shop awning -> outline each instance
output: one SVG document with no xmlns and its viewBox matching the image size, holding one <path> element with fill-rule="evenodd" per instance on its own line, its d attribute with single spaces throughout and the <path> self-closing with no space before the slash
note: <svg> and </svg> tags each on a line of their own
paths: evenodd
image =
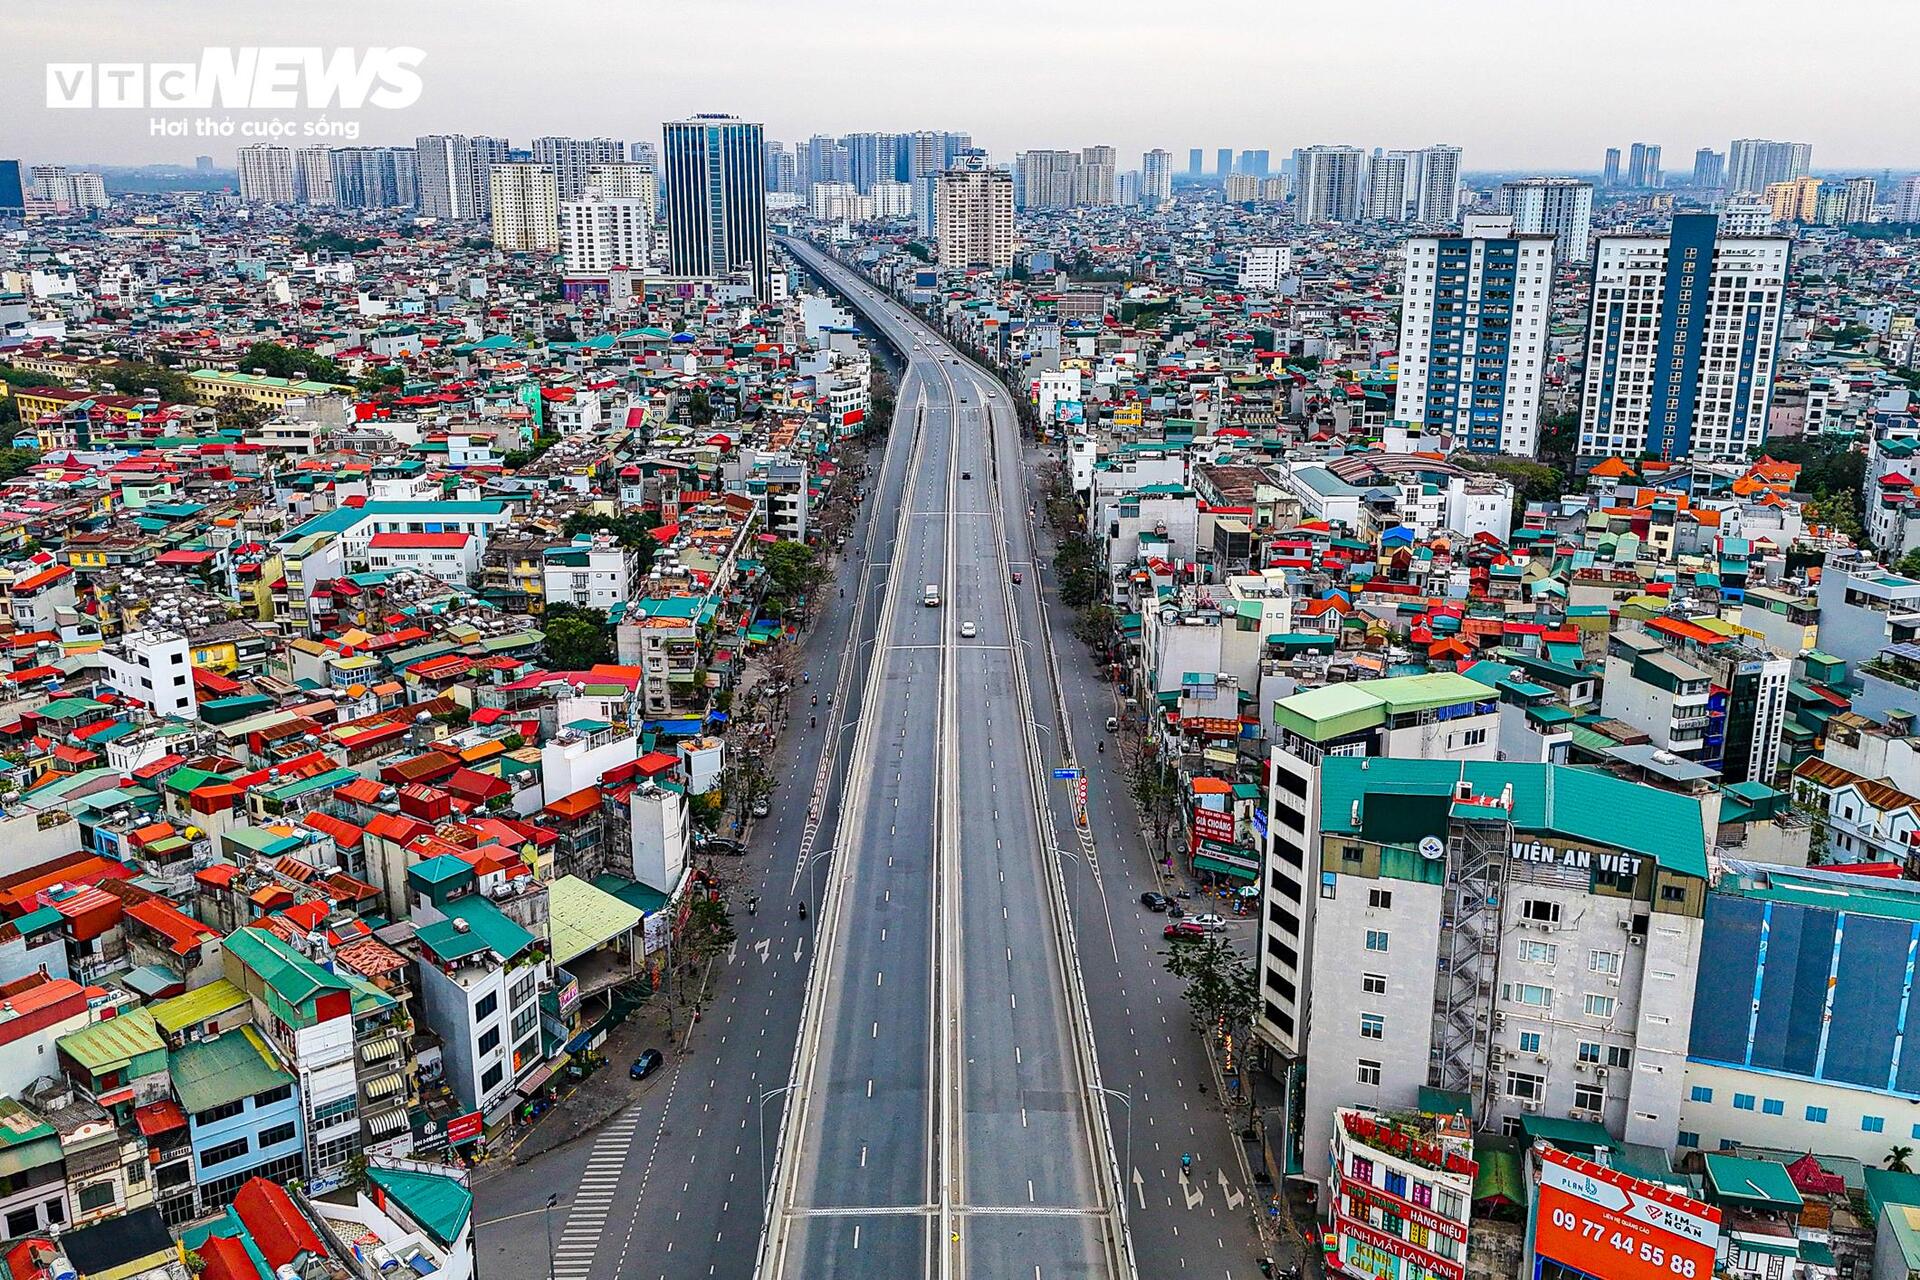
<svg viewBox="0 0 1920 1280">
<path fill-rule="evenodd" d="M 385 1037 L 362 1046 L 361 1052 L 363 1061 L 371 1064 L 399 1053 L 398 1041 L 392 1037 Z"/>
<path fill-rule="evenodd" d="M 371 1097 L 378 1097 L 398 1092 L 404 1089 L 404 1081 L 401 1075 L 395 1072 L 374 1079 L 365 1086 L 366 1093 Z"/>
<path fill-rule="evenodd" d="M 531 1096 L 550 1081 L 554 1075 L 570 1061 L 570 1055 L 563 1054 L 531 1072 L 517 1087 L 517 1092 L 524 1096 Z"/>
<path fill-rule="evenodd" d="M 379 1137 L 406 1129 L 409 1125 L 408 1117 L 405 1110 L 394 1110 L 375 1115 L 369 1122 L 369 1128 L 374 1136 Z"/>
<path fill-rule="evenodd" d="M 1193 865 L 1196 870 L 1213 872 L 1251 881 L 1258 880 L 1257 870 L 1237 866 L 1217 858 L 1200 855 L 1194 858 Z"/>
</svg>

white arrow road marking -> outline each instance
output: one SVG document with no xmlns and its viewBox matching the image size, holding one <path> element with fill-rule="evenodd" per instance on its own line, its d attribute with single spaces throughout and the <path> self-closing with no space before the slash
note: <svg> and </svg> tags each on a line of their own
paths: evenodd
<svg viewBox="0 0 1920 1280">
<path fill-rule="evenodd" d="M 1219 1182 L 1229 1210 L 1235 1210 L 1243 1203 L 1245 1198 L 1243 1194 L 1234 1190 L 1229 1183 L 1224 1169 L 1218 1171 Z"/>
<path fill-rule="evenodd" d="M 737 952 L 737 945 L 738 939 L 728 944 L 727 957 L 728 964 L 732 964 L 735 961 Z"/>
<path fill-rule="evenodd" d="M 1133 1167 L 1132 1179 L 1141 1210 L 1146 1210 L 1146 1202 L 1144 1192 L 1144 1179 L 1137 1167 Z"/>
<path fill-rule="evenodd" d="M 764 938 L 754 944 L 754 948 L 758 953 L 763 964 L 768 961 L 771 947 L 771 938 Z"/>
<path fill-rule="evenodd" d="M 801 958 L 802 954 L 804 939 L 804 935 L 798 935 L 796 938 L 796 947 L 793 955 L 793 959 L 797 964 Z"/>
<path fill-rule="evenodd" d="M 1190 1181 L 1187 1171 L 1183 1169 L 1180 1174 L 1179 1180 L 1187 1208 L 1189 1212 L 1199 1206 L 1204 1200 L 1204 1188 Z"/>
</svg>

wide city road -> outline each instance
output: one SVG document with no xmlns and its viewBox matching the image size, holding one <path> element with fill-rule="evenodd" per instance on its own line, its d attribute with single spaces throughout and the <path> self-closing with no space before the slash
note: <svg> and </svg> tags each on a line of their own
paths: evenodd
<svg viewBox="0 0 1920 1280">
<path fill-rule="evenodd" d="M 798 641 L 795 665 L 812 676 L 791 695 L 793 715 L 769 767 L 779 782 L 769 817 L 753 825 L 747 857 L 721 870 L 746 876 L 731 901 L 739 941 L 713 968 L 711 1002 L 689 1034 L 683 1017 L 667 1054 L 668 1069 L 634 1090 L 636 1100 L 592 1133 L 506 1168 L 483 1167 L 475 1185 L 479 1274 L 559 1280 L 751 1278 L 764 1207 L 762 1169 L 770 1165 L 798 1028 L 801 998 L 812 964 L 813 927 L 797 909 L 824 889 L 831 860 L 828 838 L 837 818 L 894 540 L 899 531 L 912 438 L 903 428 L 872 459 L 873 477 L 816 625 Z M 625 1081 L 594 1078 L 586 1089 L 625 1088 Z M 748 915 L 742 900 L 749 891 L 760 896 L 759 911 Z M 606 1068 L 624 1076 L 624 1060 Z M 564 1123 L 559 1113 L 541 1124 Z"/>
<path fill-rule="evenodd" d="M 1079 969 L 1068 932 L 1061 867 L 1045 814 L 1046 784 L 1011 573 L 1025 558 L 1025 503 L 1012 407 L 991 378 L 963 361 L 932 331 L 807 244 L 786 246 L 838 290 L 908 358 L 892 445 L 913 440 L 907 501 L 888 565 L 886 590 L 826 887 L 759 1268 L 762 1277 L 907 1276 L 1131 1277 L 1133 1272 Z"/>
</svg>

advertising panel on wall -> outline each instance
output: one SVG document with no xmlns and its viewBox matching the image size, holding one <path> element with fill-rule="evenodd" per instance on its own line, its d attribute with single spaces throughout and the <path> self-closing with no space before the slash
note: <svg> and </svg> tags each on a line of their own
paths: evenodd
<svg viewBox="0 0 1920 1280">
<path fill-rule="evenodd" d="M 1720 1235 L 1720 1210 L 1661 1187 L 1555 1149 L 1544 1149 L 1535 1209 L 1533 1280 L 1707 1280 L 1711 1275 Z"/>
</svg>

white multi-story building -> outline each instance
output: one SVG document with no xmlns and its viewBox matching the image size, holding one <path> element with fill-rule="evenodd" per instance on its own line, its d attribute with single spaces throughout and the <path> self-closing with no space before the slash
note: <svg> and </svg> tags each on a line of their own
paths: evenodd
<svg viewBox="0 0 1920 1280">
<path fill-rule="evenodd" d="M 871 188 L 870 195 L 873 216 L 877 218 L 910 218 L 914 215 L 913 192 L 910 184 L 892 181 L 876 181 Z"/>
<path fill-rule="evenodd" d="M 990 167 L 985 153 L 976 151 L 958 156 L 953 167 L 939 173 L 936 183 L 936 221 L 939 263 L 948 267 L 987 267 L 1002 271 L 1011 268 L 1014 248 L 1013 219 L 1013 179 L 1008 172 Z"/>
<path fill-rule="evenodd" d="M 1142 206 L 1155 207 L 1172 198 L 1173 156 L 1164 149 L 1156 149 L 1144 153 L 1140 177 L 1139 202 Z"/>
<path fill-rule="evenodd" d="M 1920 176 L 1909 176 L 1900 183 L 1894 205 L 1894 220 L 1900 222 L 1920 222 Z"/>
<path fill-rule="evenodd" d="M 1073 176 L 1073 203 L 1078 206 L 1112 206 L 1115 202 L 1117 157 L 1115 148 L 1108 146 L 1090 146 L 1082 149 L 1075 161 Z"/>
<path fill-rule="evenodd" d="M 336 202 L 330 149 L 323 147 L 304 147 L 294 153 L 294 172 L 295 196 L 298 203 L 313 207 L 331 207 Z"/>
<path fill-rule="evenodd" d="M 1720 211 L 1720 236 L 1725 237 L 1742 237 L 1771 236 L 1775 230 L 1775 221 L 1771 205 L 1764 200 L 1744 199 L 1728 201 Z"/>
<path fill-rule="evenodd" d="M 1344 223 L 1358 220 L 1363 212 L 1364 178 L 1367 155 L 1357 147 L 1319 145 L 1294 151 L 1294 218 L 1299 223 Z"/>
<path fill-rule="evenodd" d="M 1407 215 L 1411 159 L 1405 151 L 1395 151 L 1372 157 L 1367 168 L 1367 194 L 1365 215 L 1368 220 L 1395 222 L 1403 221 Z"/>
<path fill-rule="evenodd" d="M 1420 154 L 1418 195 L 1413 220 L 1426 225 L 1450 224 L 1455 221 L 1459 203 L 1459 182 L 1462 150 L 1456 146 L 1435 145 L 1422 150 Z"/>
<path fill-rule="evenodd" d="M 587 172 L 585 192 L 589 195 L 596 193 L 603 198 L 639 200 L 645 204 L 650 217 L 658 202 L 657 176 L 652 169 L 640 164 L 621 163 L 591 166 Z"/>
<path fill-rule="evenodd" d="M 607 138 L 578 138 L 547 136 L 533 139 L 531 151 L 533 162 L 549 166 L 554 173 L 559 200 L 576 200 L 587 185 L 589 168 L 625 163 L 626 149 L 622 142 Z"/>
<path fill-rule="evenodd" d="M 240 147 L 236 154 L 241 199 L 253 203 L 278 204 L 294 204 L 296 193 L 292 150 L 283 146 L 253 145 Z"/>
<path fill-rule="evenodd" d="M 495 246 L 510 252 L 552 253 L 559 248 L 558 193 L 554 171 L 545 164 L 508 163 L 494 165 L 490 171 L 492 229 Z"/>
<path fill-rule="evenodd" d="M 1018 208 L 1024 210 L 1065 209 L 1073 204 L 1076 157 L 1073 152 L 1062 150 L 1029 150 L 1016 158 Z"/>
<path fill-rule="evenodd" d="M 1389 1116 L 1361 1108 L 1340 1108 L 1334 1116 L 1325 1200 L 1332 1239 L 1330 1256 L 1353 1274 L 1387 1277 L 1444 1277 L 1464 1274 L 1476 1169 L 1471 1121 L 1465 1114 L 1423 1111 Z"/>
<path fill-rule="evenodd" d="M 1726 167 L 1726 187 L 1730 194 L 1758 195 L 1775 183 L 1791 181 L 1807 175 L 1810 170 L 1811 144 L 1754 139 L 1736 139 L 1730 145 Z"/>
<path fill-rule="evenodd" d="M 1509 1133 L 1529 1114 L 1591 1122 L 1618 1140 L 1670 1150 L 1676 1142 L 1708 880 L 1702 800 L 1593 770 L 1554 764 L 1328 757 L 1321 767 L 1320 803 L 1307 860 L 1314 901 L 1304 1079 L 1304 1173 L 1320 1179 L 1340 1108 L 1398 1112 L 1417 1108 L 1424 1089 L 1465 1096 L 1465 1112 L 1483 1129 Z"/>
<path fill-rule="evenodd" d="M 559 230 L 563 269 L 567 274 L 596 275 L 621 267 L 645 270 L 651 241 L 651 203 L 637 198 L 595 198 L 590 187 L 587 198 L 562 202 L 559 207 Z"/>
<path fill-rule="evenodd" d="M 1232 257 L 1238 289 L 1271 290 L 1278 288 L 1282 280 L 1293 274 L 1292 247 L 1282 244 L 1255 244 L 1241 247 L 1233 252 Z"/>
<path fill-rule="evenodd" d="M 1373 759 L 1392 756 L 1458 763 L 1496 759 L 1500 723 L 1497 696 L 1488 686 L 1450 672 L 1324 686 L 1277 701 L 1272 713 L 1265 869 L 1261 882 L 1264 912 L 1263 943 L 1259 958 L 1261 1009 L 1254 1026 L 1259 1039 L 1282 1058 L 1295 1059 L 1305 1054 L 1312 978 L 1310 968 L 1319 899 L 1322 772 L 1324 761 L 1341 755 Z"/>
<path fill-rule="evenodd" d="M 543 556 L 544 600 L 606 610 L 632 598 L 637 576 L 636 555 L 606 534 L 576 536 L 570 544 L 547 548 Z"/>
<path fill-rule="evenodd" d="M 1607 236 L 1598 241 L 1586 356 L 1578 451 L 1585 456 L 1638 456 L 1644 453 L 1666 459 L 1742 459 L 1765 438 L 1789 255 L 1786 238 L 1719 238 L 1714 215 L 1677 215 L 1669 237 Z"/>
<path fill-rule="evenodd" d="M 176 632 L 145 630 L 126 635 L 118 645 L 101 651 L 106 668 L 106 682 L 120 693 L 147 706 L 156 715 L 191 719 L 198 718 L 188 641 Z"/>
<path fill-rule="evenodd" d="M 1461 237 L 1416 237 L 1406 242 L 1395 416 L 1401 423 L 1421 425 L 1421 436 L 1438 436 L 1445 444 L 1422 440 L 1418 448 L 1457 448 L 1527 457 L 1535 453 L 1553 274 L 1552 236 L 1515 234 L 1509 217 L 1468 216 Z"/>
<path fill-rule="evenodd" d="M 1514 231 L 1525 234 L 1546 234 L 1554 236 L 1554 260 L 1561 262 L 1587 262 L 1591 255 L 1590 234 L 1593 187 L 1591 183 L 1573 178 L 1542 177 L 1501 184 L 1497 194 L 1497 208 L 1512 217 Z"/>
</svg>

